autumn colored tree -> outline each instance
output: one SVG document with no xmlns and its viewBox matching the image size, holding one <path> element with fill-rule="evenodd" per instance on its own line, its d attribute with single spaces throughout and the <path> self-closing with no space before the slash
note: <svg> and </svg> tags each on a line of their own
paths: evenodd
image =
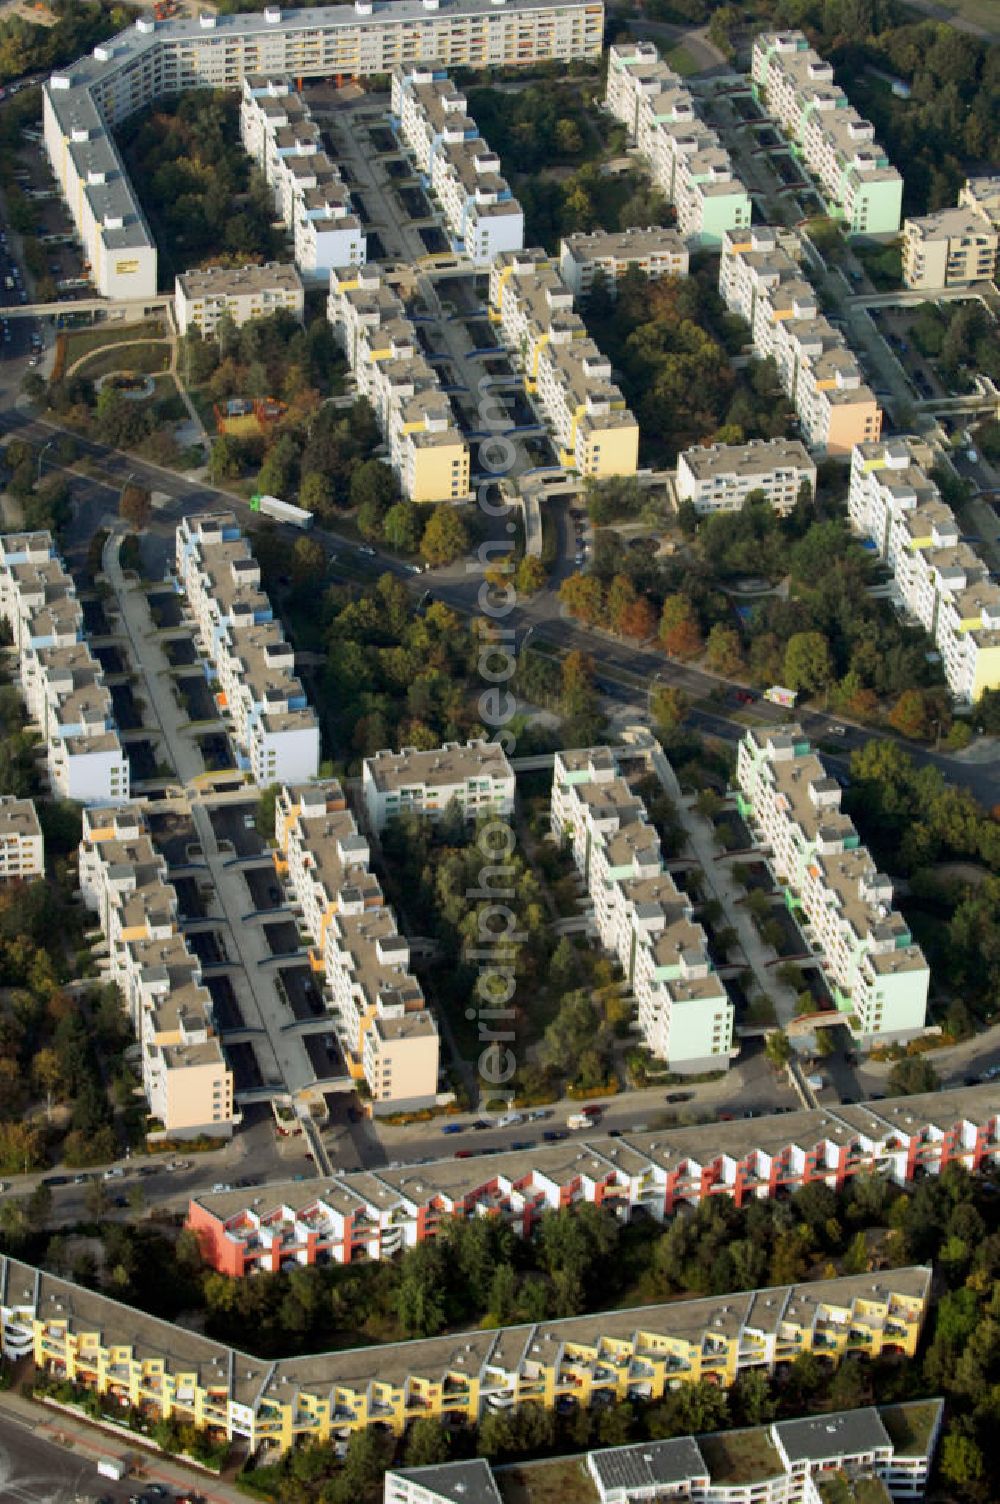
<svg viewBox="0 0 1000 1504">
<path fill-rule="evenodd" d="M 618 629 L 621 635 L 642 642 L 652 637 L 656 634 L 657 622 L 655 610 L 646 596 L 640 596 L 621 612 L 618 623 Z"/>
<path fill-rule="evenodd" d="M 657 730 L 665 734 L 676 730 L 681 724 L 686 716 L 689 705 L 688 697 L 681 688 L 671 685 L 658 685 L 651 695 L 650 710 Z"/>
<path fill-rule="evenodd" d="M 462 556 L 469 547 L 468 533 L 460 513 L 451 505 L 444 503 L 435 507 L 424 529 L 420 547 L 424 558 L 433 566 L 442 566 L 450 563 Z"/>
<path fill-rule="evenodd" d="M 665 651 L 672 657 L 686 658 L 695 656 L 701 651 L 703 644 L 700 628 L 693 604 L 682 592 L 666 596 L 663 606 L 659 630 L 660 641 Z"/>
<path fill-rule="evenodd" d="M 606 618 L 605 592 L 599 579 L 594 575 L 574 574 L 566 578 L 560 587 L 559 597 L 569 614 L 589 625 L 597 625 Z"/>
<path fill-rule="evenodd" d="M 150 493 L 147 488 L 132 481 L 128 481 L 122 490 L 119 503 L 119 515 L 136 531 L 143 531 L 148 525 L 152 510 Z"/>
</svg>

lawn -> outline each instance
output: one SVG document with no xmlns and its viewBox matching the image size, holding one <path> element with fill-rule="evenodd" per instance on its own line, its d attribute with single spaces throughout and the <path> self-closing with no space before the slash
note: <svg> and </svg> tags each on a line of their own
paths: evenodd
<svg viewBox="0 0 1000 1504">
<path fill-rule="evenodd" d="M 952 15 L 973 23 L 987 30 L 993 40 L 1000 39 L 1000 30 L 996 0 L 940 0 L 940 8 L 947 11 Z M 926 19 L 926 12 L 917 12 L 920 20 Z"/>
<path fill-rule="evenodd" d="M 165 331 L 161 320 L 149 320 L 142 322 L 117 324 L 113 326 L 105 323 L 89 328 L 66 333 L 66 369 L 85 355 L 106 345 L 162 337 Z"/>
<path fill-rule="evenodd" d="M 157 374 L 167 372 L 170 362 L 170 346 L 165 343 L 140 342 L 120 349 L 121 342 L 111 349 L 97 351 L 86 359 L 75 374 L 94 380 L 112 372 L 131 372 Z"/>
</svg>

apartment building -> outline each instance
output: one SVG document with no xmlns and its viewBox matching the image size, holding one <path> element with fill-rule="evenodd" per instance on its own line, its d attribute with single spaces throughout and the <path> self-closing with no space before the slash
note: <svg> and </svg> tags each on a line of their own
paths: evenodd
<svg viewBox="0 0 1000 1504">
<path fill-rule="evenodd" d="M 916 1037 L 924 1029 L 930 970 L 902 915 L 893 908 L 892 881 L 878 870 L 849 817 L 841 810 L 841 788 L 828 774 L 798 725 L 789 724 L 774 728 L 751 728 L 740 742 L 737 763 L 740 811 L 771 854 L 770 863 L 818 958 L 838 1009 L 844 1013 L 854 1039 L 863 1047 Z"/>
<path fill-rule="evenodd" d="M 255 76 L 244 78 L 241 93 L 240 120 L 242 142 L 273 191 L 277 213 L 292 233 L 296 267 L 311 281 L 325 281 L 332 268 L 363 264 L 367 251 L 363 228 L 339 169 L 323 148 L 322 135 L 302 97 L 287 80 Z"/>
<path fill-rule="evenodd" d="M 402 301 L 376 266 L 331 272 L 327 317 L 357 379 L 358 392 L 370 400 L 389 452 L 389 460 L 404 495 L 414 502 L 460 502 L 470 498 L 470 450 L 454 418 L 450 400 L 441 387 L 438 373 L 424 355 L 414 326 L 406 315 Z"/>
<path fill-rule="evenodd" d="M 559 272 L 575 298 L 588 296 L 598 274 L 611 297 L 616 294 L 619 280 L 630 270 L 641 272 L 650 280 L 657 280 L 665 276 L 688 276 L 690 257 L 685 242 L 676 229 L 659 226 L 649 227 L 631 227 L 622 231 L 576 232 L 560 240 Z"/>
<path fill-rule="evenodd" d="M 855 110 L 840 87 L 834 83 L 832 66 L 818 55 L 800 30 L 761 33 L 755 39 L 752 56 L 752 90 L 786 136 L 794 154 L 806 165 L 819 184 L 830 215 L 840 221 L 849 234 L 895 234 L 899 231 L 903 180 L 875 139 L 874 127 Z"/>
<path fill-rule="evenodd" d="M 336 780 L 307 785 L 281 787 L 275 808 L 275 865 L 279 876 L 291 890 L 312 943 L 310 966 L 323 991 L 352 1078 L 367 1082 L 375 1114 L 433 1105 L 438 1090 L 439 1040 L 436 1021 L 428 1008 L 419 983 L 410 971 L 408 946 L 369 866 L 370 853 Z"/>
<path fill-rule="evenodd" d="M 805 277 L 797 257 L 799 248 L 795 235 L 772 228 L 755 227 L 745 232 L 724 233 L 718 287 L 727 307 L 747 321 L 758 358 L 774 358 L 782 386 L 794 406 L 807 447 L 826 456 L 848 456 L 855 444 L 879 439 L 882 413 L 855 357 L 841 335 L 821 313 L 813 286 Z"/>
<path fill-rule="evenodd" d="M 44 839 L 34 802 L 30 799 L 6 794 L 0 796 L 0 881 L 27 880 L 44 876 L 45 869 L 44 850 Z"/>
<path fill-rule="evenodd" d="M 996 274 L 997 254 L 1000 243 L 1000 175 L 968 179 L 960 192 L 957 206 L 919 217 L 907 218 L 903 225 L 902 256 L 903 281 L 908 288 L 928 292 L 981 281 L 993 281 Z"/>
<path fill-rule="evenodd" d="M 895 437 L 889 440 L 855 446 L 852 457 L 848 507 L 852 527 L 875 543 L 881 558 L 893 574 L 895 600 L 927 630 L 940 654 L 949 689 L 958 702 L 972 704 L 987 690 L 1000 687 L 1000 588 L 993 582 L 988 568 L 971 545 L 962 540 L 959 524 L 928 473 L 936 457 L 927 442 L 915 437 Z"/>
<path fill-rule="evenodd" d="M 728 1067 L 733 1050 L 734 1008 L 709 956 L 706 935 L 694 918 L 690 901 L 665 869 L 658 837 L 643 804 L 620 775 L 617 749 L 599 747 L 556 753 L 550 809 L 551 830 L 558 840 L 570 842 L 574 861 L 594 904 L 594 918 L 601 944 L 617 958 L 636 999 L 638 1024 L 646 1047 L 676 1072 L 695 1072 Z"/>
<path fill-rule="evenodd" d="M 30 719 L 45 743 L 47 772 L 52 790 L 67 799 L 87 803 L 116 802 L 130 797 L 130 769 L 115 722 L 110 692 L 105 685 L 103 669 L 84 639 L 83 615 L 72 578 L 60 560 L 49 532 L 0 534 L 0 616 L 10 629 L 18 658 L 19 687 Z"/>
<path fill-rule="evenodd" d="M 264 787 L 283 780 L 303 781 L 317 776 L 320 750 L 319 724 L 294 669 L 294 655 L 261 585 L 260 570 L 232 512 L 184 518 L 176 530 L 176 587 L 187 596 L 206 675 L 215 685 L 215 700 L 230 726 L 238 766 L 250 770 L 254 781 Z"/>
<path fill-rule="evenodd" d="M 304 314 L 304 285 L 294 265 L 269 263 L 263 266 L 248 266 L 238 269 L 214 267 L 189 271 L 175 278 L 175 315 L 178 331 L 183 335 L 196 328 L 203 337 L 213 338 L 222 319 L 227 317 L 238 327 L 253 319 L 266 317 L 280 310 L 286 310 L 301 322 Z"/>
<path fill-rule="evenodd" d="M 776 512 L 786 516 L 793 510 L 803 485 L 808 486 L 811 497 L 815 495 L 817 468 L 801 441 L 778 438 L 770 441 L 752 440 L 745 444 L 697 446 L 678 454 L 675 478 L 675 488 L 678 504 L 689 500 L 701 516 L 716 512 L 741 510 L 750 495 L 761 495 Z"/>
<path fill-rule="evenodd" d="M 728 1388 L 749 1367 L 769 1370 L 803 1352 L 817 1352 L 835 1364 L 845 1352 L 914 1355 L 929 1301 L 932 1270 L 919 1266 L 869 1274 L 570 1318 L 285 1359 L 259 1359 L 10 1258 L 0 1259 L 0 1307 L 4 1357 L 32 1359 L 37 1367 L 141 1408 L 151 1420 L 166 1416 L 244 1441 L 251 1453 L 263 1448 L 280 1456 L 302 1441 L 340 1442 L 371 1425 L 400 1437 L 411 1419 L 453 1417 L 457 1423 L 474 1424 L 493 1409 L 515 1409 L 530 1401 L 555 1409 L 570 1396 L 581 1409 L 614 1402 L 659 1400 L 672 1384 L 707 1380 Z"/>
<path fill-rule="evenodd" d="M 166 861 L 153 844 L 145 814 L 137 805 L 85 809 L 79 856 L 79 885 L 86 906 L 97 914 L 108 949 L 108 979 L 121 989 L 139 1044 L 143 1087 L 150 1113 L 168 1136 L 229 1136 L 238 1118 L 233 1105 L 233 1076 L 215 1032 L 211 994 L 203 984 L 201 966 L 181 930 L 176 890 L 168 880 Z"/>
<path fill-rule="evenodd" d="M 515 775 L 501 745 L 480 739 L 461 744 L 452 742 L 431 750 L 403 749 L 399 752 L 381 751 L 363 762 L 362 786 L 367 816 L 373 829 L 380 832 L 392 818 L 410 812 L 434 819 L 444 814 L 454 800 L 467 820 L 486 815 L 508 815 L 513 810 L 516 790 Z"/>
<path fill-rule="evenodd" d="M 832 1499 L 862 1498 L 853 1488 L 864 1486 L 865 1499 L 923 1499 L 943 1419 L 943 1400 L 935 1399 L 791 1419 L 753 1428 L 620 1446 L 519 1467 L 519 1489 L 528 1504 L 537 1497 L 547 1497 L 557 1488 L 562 1499 L 595 1498 L 601 1504 L 663 1504 L 669 1500 L 684 1500 L 694 1504 L 829 1504 Z M 502 1504 L 503 1496 L 490 1463 L 483 1458 L 386 1472 L 383 1504 Z M 828 1492 L 837 1483 L 851 1492 Z"/>
<path fill-rule="evenodd" d="M 531 1238 L 542 1218 L 558 1209 L 587 1203 L 610 1210 L 624 1222 L 638 1215 L 663 1223 L 682 1207 L 694 1207 L 711 1196 L 725 1195 L 741 1208 L 755 1199 L 785 1198 L 807 1184 L 822 1184 L 839 1191 L 855 1177 L 877 1174 L 902 1187 L 957 1163 L 971 1173 L 993 1174 L 1000 1159 L 1000 1084 L 950 1088 L 941 1093 L 803 1111 L 745 1121 L 713 1123 L 609 1137 L 596 1131 L 582 1138 L 466 1160 L 453 1159 L 338 1174 L 324 1181 L 278 1182 L 252 1194 L 237 1190 L 199 1195 L 189 1203 L 186 1226 L 196 1233 L 204 1259 L 212 1268 L 235 1278 L 318 1263 L 384 1259 L 433 1237 L 455 1217 L 467 1220 L 485 1216 L 502 1217 L 519 1237 Z"/>
<path fill-rule="evenodd" d="M 526 393 L 537 401 L 553 439 L 560 465 L 583 476 L 601 477 L 634 474 L 638 464 L 638 426 L 613 378 L 610 364 L 589 335 L 554 262 L 540 249 L 503 253 L 494 261 L 490 274 L 490 314 L 522 376 Z"/>
<path fill-rule="evenodd" d="M 609 48 L 605 107 L 624 124 L 648 163 L 652 180 L 676 210 L 678 231 L 691 249 L 719 246 L 724 231 L 750 225 L 752 208 L 749 193 L 736 175 L 729 156 L 715 130 L 698 117 L 692 95 L 663 61 L 651 41 L 617 43 Z"/>
<path fill-rule="evenodd" d="M 415 159 L 423 186 L 437 197 L 455 252 L 467 254 L 476 265 L 488 266 L 499 252 L 522 248 L 524 232 L 523 212 L 502 175 L 499 157 L 489 149 L 468 111 L 465 95 L 458 90 L 442 68 L 413 66 L 398 69 L 393 73 L 391 99 L 392 120 Z"/>
<path fill-rule="evenodd" d="M 401 0 L 390 6 L 357 0 L 354 4 L 283 12 L 276 4 L 259 13 L 219 16 L 208 14 L 158 21 L 148 14 L 48 80 L 43 89 L 44 138 L 50 162 L 82 240 L 97 291 L 111 298 L 150 298 L 158 291 L 156 246 L 111 134 L 114 127 L 158 97 L 197 87 L 238 89 L 246 77 L 361 77 L 392 73 L 395 68 L 429 61 L 446 68 L 483 68 L 600 57 L 603 40 L 603 0 Z"/>
</svg>

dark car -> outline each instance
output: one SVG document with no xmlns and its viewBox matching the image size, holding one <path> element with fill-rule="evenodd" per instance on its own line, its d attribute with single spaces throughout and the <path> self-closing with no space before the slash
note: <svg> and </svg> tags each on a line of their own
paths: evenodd
<svg viewBox="0 0 1000 1504">
<path fill-rule="evenodd" d="M 543 1134 L 543 1140 L 546 1142 L 556 1142 L 566 1139 L 568 1136 L 567 1132 L 560 1130 L 546 1130 Z"/>
<path fill-rule="evenodd" d="M 513 1151 L 529 1150 L 535 1147 L 535 1141 L 529 1140 L 516 1140 L 509 1146 Z"/>
<path fill-rule="evenodd" d="M 668 1093 L 665 1098 L 666 1102 L 671 1104 L 682 1103 L 692 1099 L 694 1097 L 694 1093 L 690 1091 L 679 1091 Z"/>
<path fill-rule="evenodd" d="M 69 1176 L 53 1175 L 43 1179 L 41 1184 L 51 1187 L 63 1186 L 69 1184 Z"/>
</svg>

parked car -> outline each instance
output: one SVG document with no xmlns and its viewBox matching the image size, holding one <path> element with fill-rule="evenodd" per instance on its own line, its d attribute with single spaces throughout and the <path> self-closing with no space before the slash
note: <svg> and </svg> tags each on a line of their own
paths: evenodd
<svg viewBox="0 0 1000 1504">
<path fill-rule="evenodd" d="M 442 1127 L 441 1132 L 446 1135 L 459 1133 L 463 1131 L 463 1125 L 459 1124 L 447 1124 Z"/>
</svg>

